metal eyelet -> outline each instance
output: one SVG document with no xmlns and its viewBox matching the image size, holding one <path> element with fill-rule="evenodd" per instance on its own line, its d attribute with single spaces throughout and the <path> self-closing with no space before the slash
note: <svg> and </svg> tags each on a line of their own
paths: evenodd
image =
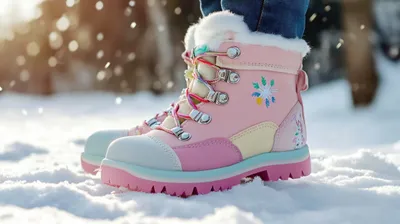
<svg viewBox="0 0 400 224">
<path fill-rule="evenodd" d="M 211 122 L 211 116 L 209 115 L 194 109 L 189 113 L 189 115 L 192 119 L 193 120 L 201 124 L 207 124 Z"/>
<path fill-rule="evenodd" d="M 229 101 L 229 97 L 227 93 L 214 91 L 210 91 L 207 96 L 206 99 L 217 104 L 221 104 L 221 105 L 225 104 Z"/>
<path fill-rule="evenodd" d="M 229 58 L 233 59 L 239 56 L 240 54 L 241 53 L 239 48 L 237 47 L 231 47 L 227 50 L 227 54 Z"/>
<path fill-rule="evenodd" d="M 154 118 L 152 118 L 146 121 L 146 122 L 149 127 L 153 129 L 157 126 L 161 124 L 161 122 L 160 122 L 156 119 Z"/>
<path fill-rule="evenodd" d="M 172 113 L 173 107 L 169 107 L 165 110 L 167 114 L 168 115 L 172 115 Z"/>
<path fill-rule="evenodd" d="M 238 73 L 232 72 L 229 74 L 229 82 L 233 84 L 235 84 L 239 82 L 240 80 L 240 75 Z"/>
<path fill-rule="evenodd" d="M 234 72 L 230 70 L 225 69 L 222 69 L 218 70 L 218 76 L 219 80 L 224 81 L 228 83 L 234 84 L 238 83 L 240 79 L 240 75 L 239 74 Z"/>
<path fill-rule="evenodd" d="M 220 93 L 218 96 L 218 99 L 217 104 L 225 104 L 229 101 L 229 97 L 228 94 L 224 93 Z"/>
<path fill-rule="evenodd" d="M 187 141 L 191 139 L 191 134 L 183 131 L 184 130 L 180 127 L 175 127 L 171 129 L 171 130 L 178 139 L 182 141 Z"/>
</svg>

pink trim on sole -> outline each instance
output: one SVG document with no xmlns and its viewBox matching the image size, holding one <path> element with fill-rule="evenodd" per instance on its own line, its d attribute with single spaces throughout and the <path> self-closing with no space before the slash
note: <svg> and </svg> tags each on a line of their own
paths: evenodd
<svg viewBox="0 0 400 224">
<path fill-rule="evenodd" d="M 100 167 L 101 166 L 94 165 L 87 162 L 85 162 L 81 157 L 81 165 L 85 173 L 88 173 L 94 175 L 97 173 Z"/>
<path fill-rule="evenodd" d="M 153 181 L 140 178 L 133 175 L 123 170 L 105 165 L 102 166 L 101 178 L 103 183 L 115 187 L 125 187 L 133 191 L 137 191 L 149 193 L 165 193 L 169 195 L 186 197 L 191 195 L 206 194 L 213 191 L 221 191 L 229 189 L 236 185 L 240 184 L 242 179 L 248 177 L 252 178 L 258 176 L 264 181 L 270 181 L 287 180 L 290 178 L 295 179 L 311 174 L 311 167 L 310 156 L 305 161 L 289 164 L 273 165 L 261 167 L 229 178 L 209 182 L 191 183 L 173 183 Z"/>
</svg>

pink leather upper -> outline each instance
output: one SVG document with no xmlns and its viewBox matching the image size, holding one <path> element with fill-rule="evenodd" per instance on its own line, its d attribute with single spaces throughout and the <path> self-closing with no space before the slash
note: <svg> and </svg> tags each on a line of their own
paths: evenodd
<svg viewBox="0 0 400 224">
<path fill-rule="evenodd" d="M 182 146 L 174 147 L 173 149 L 176 153 L 180 159 L 183 171 L 194 171 L 212 169 L 218 168 L 231 165 L 239 162 L 242 160 L 242 156 L 238 148 L 234 145 L 227 139 L 223 138 L 212 138 L 204 141 L 186 145 Z"/>
<path fill-rule="evenodd" d="M 260 46 L 254 45 L 245 45 L 235 42 L 224 42 L 220 47 L 219 51 L 224 52 L 229 48 L 233 46 L 239 47 L 241 52 L 237 58 L 232 59 L 228 57 L 217 57 L 217 65 L 224 67 L 235 69 L 241 69 L 264 70 L 282 72 L 292 74 L 297 74 L 302 65 L 302 55 L 296 52 L 288 51 L 275 47 Z"/>
<path fill-rule="evenodd" d="M 301 55 L 295 52 L 291 52 L 274 47 L 266 47 L 227 42 L 220 46 L 219 52 L 224 52 L 231 46 L 239 47 L 242 53 L 237 59 L 229 59 L 237 64 L 242 62 L 247 64 L 252 60 L 256 63 L 245 69 L 232 69 L 240 75 L 240 81 L 236 84 L 230 84 L 223 82 L 219 82 L 213 86 L 216 91 L 222 91 L 228 93 L 229 97 L 229 102 L 224 105 L 216 105 L 213 103 L 206 103 L 198 106 L 201 111 L 212 116 L 212 122 L 206 125 L 197 123 L 190 120 L 186 121 L 182 124 L 183 130 L 192 134 L 192 138 L 188 141 L 180 141 L 175 136 L 159 130 L 151 130 L 147 135 L 153 136 L 173 147 L 178 147 L 197 142 L 204 141 L 211 138 L 228 138 L 241 131 L 249 127 L 265 121 L 273 122 L 279 126 L 290 110 L 298 101 L 298 96 L 296 90 L 297 78 L 297 74 L 292 74 L 273 71 L 268 67 L 264 67 L 263 70 L 257 67 L 258 70 L 248 70 L 253 66 L 258 66 L 256 62 L 261 62 L 279 66 L 283 66 L 300 69 L 301 65 Z M 264 104 L 258 105 L 255 98 L 251 94 L 256 91 L 252 84 L 256 82 L 260 83 L 262 76 L 266 78 L 268 83 L 273 79 L 274 81 L 274 87 L 279 91 L 274 94 L 276 102 L 271 104 L 268 108 Z M 225 68 L 231 69 L 234 65 L 227 62 Z"/>
</svg>

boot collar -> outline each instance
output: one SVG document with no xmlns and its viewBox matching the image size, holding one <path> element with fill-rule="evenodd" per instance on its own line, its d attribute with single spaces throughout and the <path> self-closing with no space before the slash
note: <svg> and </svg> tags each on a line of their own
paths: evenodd
<svg viewBox="0 0 400 224">
<path fill-rule="evenodd" d="M 211 49 L 209 50 L 217 51 L 222 43 L 228 41 L 238 42 L 244 44 L 251 44 L 263 46 L 277 47 L 284 50 L 298 52 L 304 57 L 310 50 L 310 48 L 304 40 L 300 39 L 288 39 L 278 35 L 268 34 L 250 31 L 248 27 L 243 20 L 243 16 L 237 15 L 227 11 L 213 13 L 202 19 L 198 23 L 194 32 L 194 41 L 196 46 L 201 45 L 206 45 Z"/>
</svg>

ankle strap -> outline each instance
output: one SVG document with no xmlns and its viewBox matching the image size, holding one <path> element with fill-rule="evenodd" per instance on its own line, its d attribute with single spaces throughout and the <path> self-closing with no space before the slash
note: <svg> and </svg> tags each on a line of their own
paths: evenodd
<svg viewBox="0 0 400 224">
<path fill-rule="evenodd" d="M 224 42 L 217 51 L 222 52 L 227 52 L 229 48 L 236 47 L 240 49 L 240 53 L 237 57 L 233 58 L 225 57 L 217 57 L 216 64 L 218 66 L 226 68 L 242 70 L 257 70 L 272 71 L 286 73 L 290 74 L 297 75 L 301 69 L 302 65 L 302 55 L 297 52 L 284 50 L 277 47 L 245 44 L 234 42 Z"/>
</svg>

